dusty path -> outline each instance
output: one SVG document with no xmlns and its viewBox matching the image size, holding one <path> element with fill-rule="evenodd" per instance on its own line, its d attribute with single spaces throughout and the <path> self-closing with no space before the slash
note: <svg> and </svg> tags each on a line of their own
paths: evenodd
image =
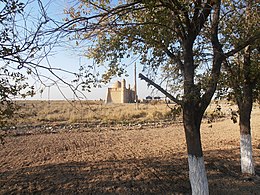
<svg viewBox="0 0 260 195">
<path fill-rule="evenodd" d="M 67 132 L 52 134 L 45 134 L 10 137 L 6 137 L 6 144 L 0 149 L 0 194 L 25 194 L 32 193 L 55 194 L 107 194 L 111 193 L 126 194 L 190 194 L 190 187 L 188 177 L 188 169 L 184 133 L 181 125 L 172 125 L 166 128 L 151 128 L 131 130 L 110 130 L 98 132 Z M 240 174 L 239 155 L 239 132 L 237 124 L 233 124 L 228 120 L 214 123 L 211 129 L 208 124 L 202 124 L 202 140 L 210 190 L 211 194 L 260 194 L 260 150 L 258 146 L 260 142 L 260 111 L 254 113 L 252 124 L 253 132 L 253 145 L 257 176 L 249 177 Z"/>
</svg>

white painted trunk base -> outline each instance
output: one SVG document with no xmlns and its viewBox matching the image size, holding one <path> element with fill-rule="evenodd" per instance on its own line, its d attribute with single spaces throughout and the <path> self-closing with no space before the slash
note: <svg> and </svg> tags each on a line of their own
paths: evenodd
<svg viewBox="0 0 260 195">
<path fill-rule="evenodd" d="M 192 195 L 208 195 L 209 193 L 208 184 L 205 167 L 204 160 L 204 158 L 202 157 L 197 157 L 193 155 L 188 155 L 189 173 L 189 177 L 191 185 L 192 191 Z"/>
<path fill-rule="evenodd" d="M 240 137 L 240 143 L 241 161 L 241 169 L 242 173 L 255 174 L 254 165 L 253 161 L 252 150 L 251 135 L 249 134 L 241 134 Z"/>
</svg>

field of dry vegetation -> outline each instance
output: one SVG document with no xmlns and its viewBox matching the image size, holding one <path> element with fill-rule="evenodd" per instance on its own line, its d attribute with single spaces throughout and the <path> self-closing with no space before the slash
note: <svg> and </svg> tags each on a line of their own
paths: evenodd
<svg viewBox="0 0 260 195">
<path fill-rule="evenodd" d="M 174 114 L 179 111 L 175 105 L 169 105 L 173 110 L 164 104 L 154 102 L 150 104 L 140 104 L 136 110 L 136 104 L 110 104 L 106 105 L 98 101 L 87 102 L 45 101 L 19 101 L 21 108 L 14 119 L 7 121 L 9 126 L 0 130 L 6 144 L 0 146 L 0 194 L 32 194 L 36 193 L 47 194 L 191 194 L 188 176 L 188 169 L 185 138 L 181 118 Z M 240 171 L 239 140 L 239 130 L 238 123 L 234 124 L 230 119 L 230 110 L 236 110 L 235 106 L 221 101 L 221 110 L 217 110 L 217 104 L 212 104 L 206 112 L 201 129 L 201 133 L 205 160 L 209 183 L 210 194 L 260 194 L 260 112 L 259 105 L 254 106 L 252 117 L 252 141 L 256 172 L 255 176 L 242 175 Z"/>
<path fill-rule="evenodd" d="M 78 126 L 78 125 L 87 127 L 125 125 L 129 125 L 162 122 L 174 122 L 180 119 L 178 113 L 180 114 L 178 107 L 173 104 L 168 105 L 164 103 L 155 101 L 148 104 L 138 104 L 138 108 L 135 104 L 106 104 L 102 101 L 18 101 L 17 104 L 20 108 L 15 117 L 7 121 L 8 126 L 13 128 L 30 126 L 48 126 L 52 127 L 63 126 Z"/>
<path fill-rule="evenodd" d="M 149 103 L 135 104 L 106 104 L 102 101 L 17 101 L 17 104 L 20 108 L 16 114 L 15 117 L 7 121 L 9 126 L 14 125 L 27 125 L 25 124 L 33 125 L 50 123 L 61 124 L 73 124 L 77 123 L 94 124 L 120 124 L 143 123 L 159 121 L 168 121 L 175 122 L 181 120 L 179 107 L 174 104 L 167 104 L 162 101 L 153 101 Z M 205 118 L 212 118 L 217 119 L 231 115 L 230 114 L 230 108 L 235 108 L 229 103 L 221 103 L 222 107 L 220 112 L 213 112 L 217 110 L 217 104 L 213 103 L 209 108 L 205 114 Z"/>
</svg>

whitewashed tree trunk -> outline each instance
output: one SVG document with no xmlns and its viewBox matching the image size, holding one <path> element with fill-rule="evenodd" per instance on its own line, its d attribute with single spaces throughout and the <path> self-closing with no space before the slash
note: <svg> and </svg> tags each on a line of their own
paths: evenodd
<svg viewBox="0 0 260 195">
<path fill-rule="evenodd" d="M 203 157 L 197 157 L 193 155 L 188 155 L 189 173 L 189 177 L 191 185 L 192 191 L 192 195 L 207 195 L 209 194 L 208 183 L 207 179 L 205 166 Z"/>
<path fill-rule="evenodd" d="M 240 139 L 240 143 L 241 161 L 241 169 L 242 173 L 255 174 L 253 159 L 252 150 L 251 135 L 249 134 L 241 134 Z"/>
</svg>

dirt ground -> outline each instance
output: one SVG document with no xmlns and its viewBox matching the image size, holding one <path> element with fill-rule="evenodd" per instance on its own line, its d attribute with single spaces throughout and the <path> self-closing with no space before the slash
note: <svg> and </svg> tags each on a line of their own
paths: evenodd
<svg viewBox="0 0 260 195">
<path fill-rule="evenodd" d="M 174 124 L 166 127 L 156 128 L 152 126 L 146 127 L 107 129 L 95 129 L 81 128 L 76 131 L 56 131 L 52 133 L 44 133 L 21 135 L 8 135 L 5 139 L 6 143 L 0 147 L 0 194 L 190 194 L 191 190 L 188 177 L 188 168 L 185 139 L 182 124 Z M 238 124 L 234 124 L 228 119 L 216 122 L 211 125 L 203 122 L 201 133 L 206 167 L 209 184 L 210 194 L 260 194 L 260 109 L 253 111 L 252 126 L 252 141 L 256 172 L 256 176 L 241 175 L 240 170 L 239 137 L 239 129 Z"/>
</svg>

